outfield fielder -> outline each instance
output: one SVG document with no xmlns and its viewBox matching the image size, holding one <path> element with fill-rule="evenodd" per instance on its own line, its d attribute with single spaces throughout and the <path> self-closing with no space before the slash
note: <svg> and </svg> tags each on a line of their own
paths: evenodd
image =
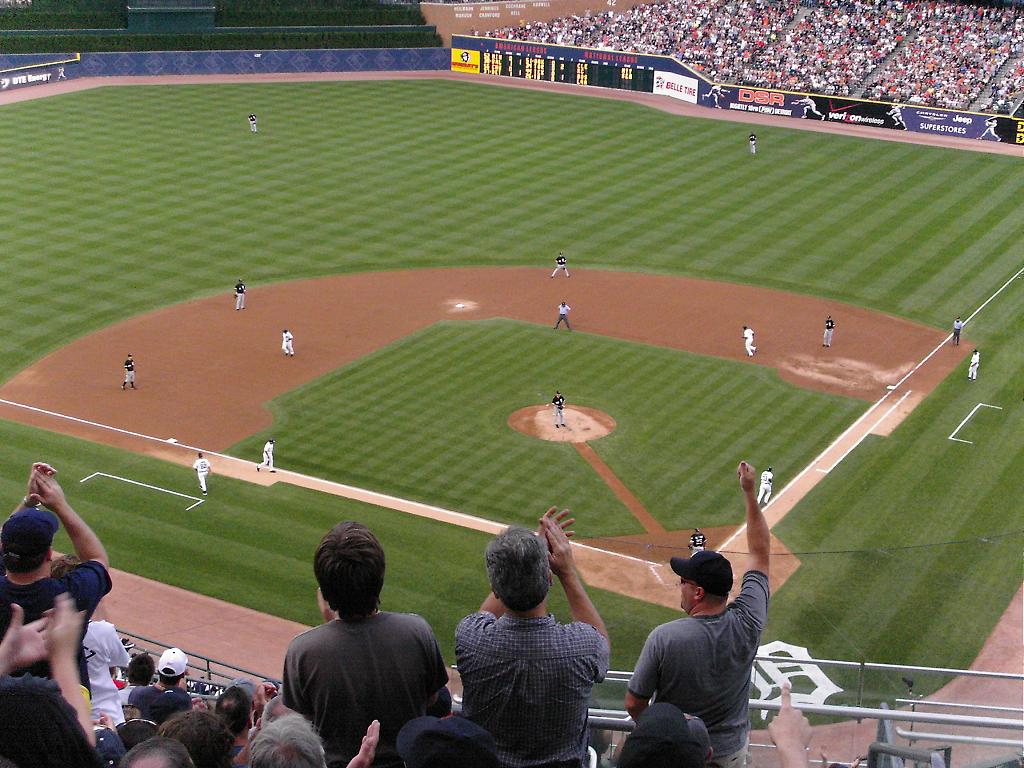
<svg viewBox="0 0 1024 768">
<path fill-rule="evenodd" d="M 272 438 L 266 442 L 263 448 L 263 459 L 261 463 L 257 464 L 256 469 L 259 472 L 265 465 L 271 473 L 277 472 L 274 468 L 274 456 L 275 440 Z"/>
<path fill-rule="evenodd" d="M 197 457 L 193 465 L 196 472 L 200 488 L 203 495 L 207 495 L 207 477 L 211 470 L 210 462 L 205 458 L 202 452 L 198 452 Z"/>
<path fill-rule="evenodd" d="M 294 356 L 293 339 L 293 334 L 287 329 L 282 330 L 282 350 L 286 356 Z"/>
<path fill-rule="evenodd" d="M 761 473 L 760 480 L 760 485 L 757 499 L 758 505 L 767 505 L 772 494 L 774 474 L 770 465 L 766 470 Z"/>
</svg>

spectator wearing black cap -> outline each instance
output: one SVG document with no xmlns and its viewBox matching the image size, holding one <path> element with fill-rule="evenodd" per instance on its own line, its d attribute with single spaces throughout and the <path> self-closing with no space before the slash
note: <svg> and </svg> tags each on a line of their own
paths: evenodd
<svg viewBox="0 0 1024 768">
<path fill-rule="evenodd" d="M 492 591 L 478 611 L 462 620 L 456 631 L 456 658 L 463 685 L 463 711 L 466 717 L 489 731 L 495 739 L 501 763 L 506 768 L 579 768 L 586 754 L 588 703 L 594 684 L 603 680 L 609 665 L 610 645 L 606 628 L 576 571 L 567 527 L 575 521 L 551 507 L 541 519 L 538 533 L 512 526 L 493 539 L 486 548 L 485 561 Z M 562 625 L 547 610 L 547 600 L 553 573 L 564 590 L 573 621 Z"/>
<path fill-rule="evenodd" d="M 191 696 L 187 693 L 185 679 L 188 662 L 187 656 L 178 648 L 169 648 L 162 654 L 157 665 L 158 681 L 151 685 L 135 689 L 129 697 L 129 705 L 138 707 L 143 718 L 151 720 L 159 725 L 169 717 L 177 712 L 192 710 Z"/>
<path fill-rule="evenodd" d="M 11 616 L 11 604 L 16 603 L 24 609 L 26 624 L 37 620 L 53 607 L 56 594 L 69 593 L 74 599 L 78 611 L 85 611 L 87 622 L 100 600 L 111 588 L 107 554 L 98 537 L 67 502 L 63 491 L 55 478 L 56 470 L 46 463 L 34 463 L 30 472 L 27 494 L 22 504 L 3 525 L 0 534 L 0 545 L 5 573 L 0 575 L 0 636 L 7 630 Z M 62 523 L 82 564 L 56 580 L 50 576 L 50 564 L 53 557 L 52 540 Z M 44 659 L 24 668 L 12 671 L 16 675 L 30 673 L 38 677 L 49 677 L 49 662 Z M 81 684 L 88 687 L 89 679 L 84 653 L 79 649 L 78 666 Z"/>
<path fill-rule="evenodd" d="M 711 755 L 709 737 L 703 722 L 698 718 L 686 715 L 674 705 L 660 702 L 649 706 L 639 717 L 636 727 L 623 744 L 617 764 L 618 768 L 703 768 Z"/>
<path fill-rule="evenodd" d="M 730 562 L 714 551 L 697 552 L 689 559 L 674 557 L 670 561 L 681 582 L 681 607 L 690 617 L 656 627 L 649 635 L 634 670 L 625 699 L 626 708 L 636 721 L 657 693 L 657 701 L 670 703 L 701 718 L 707 727 L 714 753 L 709 764 L 720 768 L 737 768 L 745 763 L 749 730 L 748 703 L 753 662 L 768 612 L 770 533 L 755 496 L 755 469 L 746 462 L 741 462 L 737 472 L 746 506 L 747 568 L 739 595 L 731 604 L 727 600 L 734 581 Z"/>
<path fill-rule="evenodd" d="M 495 740 L 488 731 L 465 718 L 457 716 L 442 718 L 424 716 L 408 722 L 399 733 L 397 748 L 407 768 L 451 768 L 455 766 L 462 768 L 502 768 L 497 755 Z"/>
</svg>

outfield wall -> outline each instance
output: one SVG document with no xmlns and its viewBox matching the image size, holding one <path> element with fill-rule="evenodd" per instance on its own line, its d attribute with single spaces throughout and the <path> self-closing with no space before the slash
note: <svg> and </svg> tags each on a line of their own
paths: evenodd
<svg viewBox="0 0 1024 768">
<path fill-rule="evenodd" d="M 242 51 L 198 51 L 64 54 L 16 54 L 0 55 L 0 92 L 81 77 L 237 74 L 243 75 L 289 73 L 447 70 L 449 65 L 449 50 L 441 48 L 412 48 L 408 49 L 337 49 Z"/>
<path fill-rule="evenodd" d="M 595 68 L 613 67 L 630 76 L 611 78 L 632 90 L 642 90 L 636 86 L 641 81 L 652 83 L 647 92 L 683 100 L 703 107 L 929 134 L 1018 145 L 1024 145 L 1024 120 L 1005 116 L 796 92 L 712 82 L 698 70 L 670 57 L 470 36 L 456 35 L 452 38 L 452 71 L 468 74 L 499 74 L 511 77 L 574 83 L 575 63 L 586 63 L 590 70 L 587 86 L 601 85 L 594 76 Z M 562 62 L 570 63 L 574 67 L 563 67 Z"/>
</svg>

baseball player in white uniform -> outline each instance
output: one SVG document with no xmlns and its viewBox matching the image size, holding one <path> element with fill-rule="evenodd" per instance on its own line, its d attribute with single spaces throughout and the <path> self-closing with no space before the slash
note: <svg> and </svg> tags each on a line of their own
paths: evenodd
<svg viewBox="0 0 1024 768">
<path fill-rule="evenodd" d="M 972 354 L 970 360 L 968 374 L 968 380 L 977 380 L 978 376 L 978 370 L 980 363 L 980 353 L 976 348 Z"/>
<path fill-rule="evenodd" d="M 275 441 L 272 437 L 265 444 L 263 448 L 263 459 L 261 463 L 257 464 L 256 468 L 259 473 L 262 467 L 266 466 L 270 472 L 277 472 L 274 468 L 274 453 Z"/>
<path fill-rule="evenodd" d="M 766 470 L 761 473 L 759 491 L 757 499 L 758 504 L 762 504 L 767 505 L 772 494 L 774 474 L 770 465 Z"/>
<path fill-rule="evenodd" d="M 198 457 L 192 465 L 196 472 L 200 488 L 203 495 L 207 495 L 207 477 L 211 470 L 211 464 L 204 456 L 202 452 L 198 452 Z"/>
<path fill-rule="evenodd" d="M 251 132 L 255 133 L 258 132 L 257 125 L 257 117 L 254 113 L 250 113 L 248 117 L 248 121 L 250 125 Z"/>
<path fill-rule="evenodd" d="M 745 349 L 747 356 L 753 356 L 757 348 L 754 344 L 754 333 L 752 329 L 746 326 L 743 326 L 743 336 Z"/>
<path fill-rule="evenodd" d="M 282 350 L 286 356 L 294 356 L 293 339 L 293 334 L 287 329 L 282 330 Z"/>
</svg>

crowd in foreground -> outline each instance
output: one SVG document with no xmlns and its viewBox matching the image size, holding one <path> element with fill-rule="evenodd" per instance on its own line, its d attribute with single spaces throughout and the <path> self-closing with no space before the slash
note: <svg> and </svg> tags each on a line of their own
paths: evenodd
<svg viewBox="0 0 1024 768">
<path fill-rule="evenodd" d="M 433 629 L 419 616 L 380 610 L 386 560 L 381 544 L 366 525 L 340 522 L 323 537 L 313 559 L 324 623 L 295 637 L 287 651 L 281 688 L 239 679 L 222 692 L 211 708 L 197 706 L 186 690 L 187 657 L 175 647 L 155 659 L 144 652 L 129 661 L 113 627 L 96 613 L 112 586 L 106 549 L 93 531 L 69 504 L 49 464 L 33 464 L 25 499 L 3 525 L 0 543 L 5 571 L 0 589 L 0 766 L 161 768 L 250 766 L 254 768 L 441 768 L 579 768 L 587 764 L 589 696 L 608 671 L 611 639 L 577 572 L 571 542 L 573 520 L 566 511 L 547 510 L 534 531 L 512 526 L 486 545 L 485 564 L 491 590 L 456 630 L 456 660 L 463 686 L 462 715 L 452 715 L 446 668 Z M 747 568 L 735 600 L 732 564 L 721 554 L 698 546 L 689 558 L 672 557 L 670 565 L 680 579 L 680 606 L 690 616 L 652 629 L 638 660 L 623 704 L 637 724 L 616 757 L 619 768 L 740 768 L 745 765 L 749 730 L 748 705 L 752 666 L 768 614 L 770 533 L 754 491 L 756 470 L 743 461 L 736 470 L 746 510 Z M 783 708 L 769 728 L 786 768 L 806 767 L 810 727 L 783 691 Z M 547 611 L 549 591 L 556 580 L 566 598 L 573 621 L 563 624 Z M 77 558 L 55 558 L 51 544 L 60 524 L 69 536 Z M 111 679 L 111 668 L 128 662 L 129 686 L 119 691 Z"/>
<path fill-rule="evenodd" d="M 908 2 L 901 0 L 817 0 L 801 15 L 797 1 L 771 2 L 764 0 L 728 0 L 723 5 L 705 0 L 670 0 L 638 6 L 624 12 L 604 11 L 489 31 L 486 36 L 585 47 L 595 47 L 673 56 L 699 69 L 715 81 L 964 109 L 983 96 L 988 109 L 1006 111 L 1024 86 L 1024 69 L 1019 65 L 997 77 L 1006 63 L 1024 55 L 1024 12 L 1018 7 L 983 7 L 938 1 Z"/>
</svg>

